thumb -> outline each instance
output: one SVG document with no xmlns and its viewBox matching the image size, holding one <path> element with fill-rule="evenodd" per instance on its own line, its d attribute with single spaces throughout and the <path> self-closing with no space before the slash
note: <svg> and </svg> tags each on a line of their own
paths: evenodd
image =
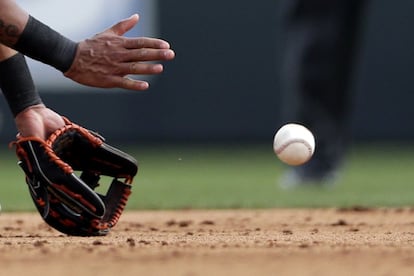
<svg viewBox="0 0 414 276">
<path fill-rule="evenodd" d="M 117 23 L 110 28 L 109 27 L 108 31 L 112 32 L 117 35 L 122 35 L 124 34 L 135 26 L 139 20 L 139 18 L 138 14 L 134 14 L 134 15 Z"/>
</svg>

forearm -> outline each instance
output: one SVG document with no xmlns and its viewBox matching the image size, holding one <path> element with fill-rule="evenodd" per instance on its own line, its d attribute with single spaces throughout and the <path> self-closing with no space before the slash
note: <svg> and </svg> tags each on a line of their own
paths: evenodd
<svg viewBox="0 0 414 276">
<path fill-rule="evenodd" d="M 23 55 L 7 47 L 0 45 L 0 88 L 10 108 L 13 115 L 16 116 L 22 111 L 31 106 L 42 104 L 41 99 L 36 89 L 26 62 Z"/>
<path fill-rule="evenodd" d="M 14 45 L 23 31 L 27 23 L 29 16 L 27 12 L 23 10 L 20 6 L 16 4 L 14 0 L 0 0 L 0 42 L 5 45 L 10 46 Z"/>
<path fill-rule="evenodd" d="M 78 44 L 70 40 L 36 19 L 29 15 L 11 0 L 0 0 L 0 42 L 14 49 L 23 54 L 46 64 L 50 65 L 63 72 L 67 71 L 71 65 L 75 56 Z"/>
<path fill-rule="evenodd" d="M 137 24 L 140 17 L 136 14 L 117 23 L 110 28 L 88 39 L 83 40 L 78 43 L 70 40 L 28 14 L 24 11 L 12 0 L 0 0 L 0 43 L 4 44 L 26 56 L 54 67 L 63 73 L 67 77 L 79 83 L 93 87 L 112 88 L 116 87 L 134 90 L 144 90 L 148 88 L 147 81 L 135 80 L 127 76 L 132 75 L 160 74 L 163 70 L 163 65 L 151 62 L 169 60 L 173 59 L 175 55 L 167 42 L 159 39 L 142 37 L 134 38 L 124 37 L 124 34 Z"/>
</svg>

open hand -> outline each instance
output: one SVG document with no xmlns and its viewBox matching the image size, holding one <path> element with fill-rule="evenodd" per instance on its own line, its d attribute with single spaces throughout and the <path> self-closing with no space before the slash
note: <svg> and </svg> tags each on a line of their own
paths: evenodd
<svg viewBox="0 0 414 276">
<path fill-rule="evenodd" d="M 163 65 L 158 61 L 164 61 L 173 59 L 175 55 L 174 51 L 170 49 L 169 43 L 160 39 L 144 37 L 130 38 L 122 36 L 128 31 L 134 27 L 138 22 L 139 16 L 136 14 L 129 18 L 119 22 L 103 32 L 96 35 L 79 43 L 78 49 L 73 63 L 69 70 L 64 73 L 65 76 L 79 83 L 90 86 L 104 88 L 122 88 L 132 90 L 148 90 L 149 84 L 145 81 L 129 78 L 128 75 L 141 75 L 158 74 L 163 71 Z"/>
</svg>

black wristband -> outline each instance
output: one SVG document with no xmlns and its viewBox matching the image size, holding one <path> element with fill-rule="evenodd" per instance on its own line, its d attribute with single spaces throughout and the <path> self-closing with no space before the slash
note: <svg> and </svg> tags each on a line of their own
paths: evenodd
<svg viewBox="0 0 414 276">
<path fill-rule="evenodd" d="M 18 52 L 17 54 L 5 60 L 0 62 L 0 87 L 3 93 L 15 118 L 18 113 L 19 113 L 28 107 L 43 103 L 36 89 L 24 56 Z"/>
<path fill-rule="evenodd" d="M 13 48 L 27 56 L 44 63 L 52 66 L 64 73 L 69 69 L 73 62 L 77 49 L 77 43 L 67 38 L 31 16 L 30 15 L 25 28 Z"/>
</svg>

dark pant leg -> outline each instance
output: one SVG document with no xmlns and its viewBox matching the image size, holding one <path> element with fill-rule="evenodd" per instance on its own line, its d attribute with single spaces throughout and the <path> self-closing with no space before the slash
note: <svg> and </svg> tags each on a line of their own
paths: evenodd
<svg viewBox="0 0 414 276">
<path fill-rule="evenodd" d="M 342 157 L 347 141 L 348 130 L 347 122 L 350 106 L 350 89 L 349 85 L 353 67 L 362 9 L 365 4 L 365 0 L 283 0 L 282 6 L 283 12 L 283 24 L 286 40 L 281 82 L 284 95 L 286 99 L 284 103 L 286 120 L 299 122 L 305 124 L 314 132 L 317 143 L 314 160 L 323 159 L 329 162 L 334 159 Z"/>
</svg>

